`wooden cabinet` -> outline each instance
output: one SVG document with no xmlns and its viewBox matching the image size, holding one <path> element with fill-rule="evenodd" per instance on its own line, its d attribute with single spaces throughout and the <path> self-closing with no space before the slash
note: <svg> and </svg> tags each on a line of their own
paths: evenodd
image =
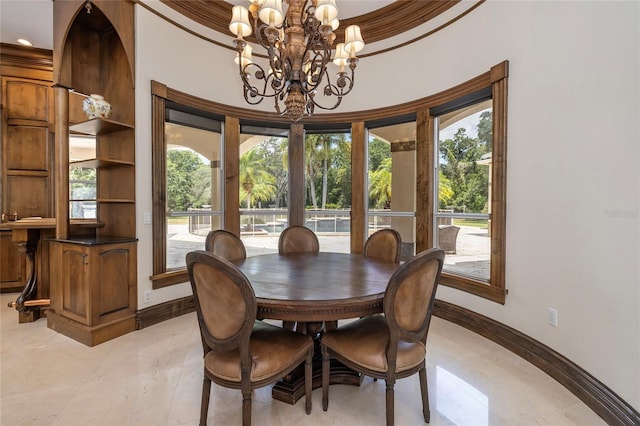
<svg viewBox="0 0 640 426">
<path fill-rule="evenodd" d="M 52 79 L 52 52 L 48 50 L 22 47 L 0 42 L 0 102 L 2 115 L 0 134 L 0 212 L 11 215 L 15 212 L 19 217 L 39 216 L 48 217 L 52 215 L 54 199 L 54 172 L 53 127 L 54 117 Z M 26 257 L 12 238 L 12 231 L 2 223 L 0 227 L 0 292 L 17 292 L 23 289 L 28 278 Z M 48 278 L 39 282 L 38 293 L 48 294 Z M 47 262 L 38 262 L 37 270 L 48 277 Z"/>
<path fill-rule="evenodd" d="M 137 305 L 136 281 L 137 245 L 135 239 L 128 240 L 108 238 L 98 239 L 91 239 L 55 240 L 50 241 L 51 254 L 59 261 L 51 265 L 51 278 L 56 284 L 52 289 L 51 299 L 54 312 L 48 314 L 48 327 L 90 346 L 98 344 L 131 331 L 135 330 L 135 316 Z"/>
<path fill-rule="evenodd" d="M 11 230 L 0 230 L 0 292 L 20 292 L 24 286 L 25 268 L 25 257 L 19 253 L 17 245 L 12 239 Z"/>
<path fill-rule="evenodd" d="M 137 305 L 137 260 L 135 192 L 134 2 L 128 1 L 92 0 L 90 12 L 85 1 L 54 2 L 54 69 L 56 120 L 56 152 L 59 157 L 56 179 L 56 238 L 51 240 L 51 302 L 54 312 L 48 315 L 48 326 L 85 344 L 92 346 L 134 330 Z M 79 230 L 70 226 L 69 165 L 96 169 L 96 227 Z M 69 133 L 95 136 L 95 157 L 77 162 L 69 162 Z M 87 120 L 82 111 L 82 102 L 89 94 L 101 94 L 112 107 L 111 117 Z"/>
</svg>

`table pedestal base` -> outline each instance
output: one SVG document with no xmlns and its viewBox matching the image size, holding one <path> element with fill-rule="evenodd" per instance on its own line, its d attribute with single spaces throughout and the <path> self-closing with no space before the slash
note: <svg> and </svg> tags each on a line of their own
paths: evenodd
<svg viewBox="0 0 640 426">
<path fill-rule="evenodd" d="M 302 365 L 280 381 L 276 383 L 272 389 L 272 397 L 277 400 L 293 405 L 300 399 L 304 397 L 304 366 Z M 347 367 L 335 360 L 331 360 L 330 369 L 330 385 L 341 384 L 359 386 L 363 380 L 363 376 Z M 321 362 L 314 360 L 312 382 L 312 389 L 316 389 L 322 386 Z"/>
<path fill-rule="evenodd" d="M 322 358 L 320 340 L 323 333 L 327 326 L 335 327 L 334 322 L 299 322 L 295 324 L 296 332 L 312 336 L 314 341 L 314 348 L 312 382 L 312 389 L 322 388 Z M 304 397 L 304 364 L 301 364 L 288 375 L 276 383 L 272 389 L 272 398 L 294 405 L 300 398 Z M 330 385 L 337 384 L 342 384 L 358 386 L 362 383 L 363 376 L 336 360 L 330 360 Z"/>
</svg>

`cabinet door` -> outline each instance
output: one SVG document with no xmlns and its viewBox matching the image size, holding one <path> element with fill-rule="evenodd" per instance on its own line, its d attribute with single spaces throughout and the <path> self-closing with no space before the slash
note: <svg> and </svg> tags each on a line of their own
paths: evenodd
<svg viewBox="0 0 640 426">
<path fill-rule="evenodd" d="M 51 134 L 49 130 L 52 117 L 51 110 L 51 90 L 49 82 L 11 77 L 2 77 L 2 97 L 6 107 L 3 115 L 2 132 L 2 182 L 2 211 L 6 213 L 17 212 L 20 217 L 36 216 L 51 217 L 53 201 L 51 181 L 52 175 L 51 171 L 53 155 Z"/>
<path fill-rule="evenodd" d="M 131 306 L 131 289 L 135 287 L 135 278 L 132 284 L 132 275 L 135 275 L 135 255 L 130 244 L 95 246 L 91 259 L 96 275 L 92 281 L 92 288 L 93 317 L 94 325 L 113 317 L 133 311 L 135 312 L 136 306 Z"/>
<path fill-rule="evenodd" d="M 82 246 L 69 244 L 62 244 L 62 261 L 59 275 L 57 278 L 60 287 L 62 303 L 62 315 L 68 318 L 73 319 L 86 325 L 91 325 L 90 306 L 89 280 L 90 274 L 90 265 L 88 249 Z"/>
<path fill-rule="evenodd" d="M 17 245 L 12 240 L 11 231 L 0 231 L 0 291 L 20 291 L 24 286 L 23 280 L 25 269 L 25 256 L 19 253 Z"/>
</svg>

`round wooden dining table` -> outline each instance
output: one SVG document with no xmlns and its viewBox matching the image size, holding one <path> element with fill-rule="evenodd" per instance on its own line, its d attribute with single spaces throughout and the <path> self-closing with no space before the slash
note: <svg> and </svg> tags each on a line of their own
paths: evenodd
<svg viewBox="0 0 640 426">
<path fill-rule="evenodd" d="M 315 254 L 269 254 L 250 257 L 233 263 L 248 277 L 256 295 L 259 317 L 291 321 L 318 322 L 361 317 L 382 311 L 382 302 L 389 279 L 398 267 L 395 263 L 385 262 L 358 254 L 323 252 Z"/>
<path fill-rule="evenodd" d="M 298 322 L 298 331 L 307 332 L 306 324 L 313 324 L 316 328 L 310 327 L 310 333 L 316 340 L 321 336 L 322 322 L 344 319 L 357 318 L 383 311 L 383 300 L 388 281 L 399 265 L 356 254 L 325 252 L 314 254 L 269 254 L 255 256 L 233 262 L 248 278 L 254 290 L 258 307 L 257 318 Z M 304 377 L 294 372 L 274 386 L 272 394 L 275 399 L 294 404 L 304 393 Z M 345 384 L 360 385 L 361 375 L 332 360 L 331 371 L 331 384 Z M 313 389 L 321 386 L 319 342 L 314 360 Z"/>
</svg>

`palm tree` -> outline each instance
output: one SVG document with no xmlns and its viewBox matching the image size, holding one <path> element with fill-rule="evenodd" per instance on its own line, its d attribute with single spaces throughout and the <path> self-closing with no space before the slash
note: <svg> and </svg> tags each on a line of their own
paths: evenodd
<svg viewBox="0 0 640 426">
<path fill-rule="evenodd" d="M 240 200 L 246 199 L 247 208 L 251 208 L 251 204 L 252 198 L 257 201 L 267 201 L 274 198 L 276 193 L 275 182 L 275 178 L 264 169 L 264 158 L 258 155 L 256 150 L 252 149 L 240 157 L 239 162 Z"/>
<path fill-rule="evenodd" d="M 305 155 L 308 161 L 312 162 L 311 166 L 315 168 L 316 173 L 320 162 L 322 169 L 322 198 L 321 202 L 323 211 L 326 207 L 328 192 L 328 184 L 329 166 L 337 150 L 341 149 L 347 143 L 343 134 L 325 133 L 308 135 L 305 139 Z M 314 204 L 314 208 L 317 208 L 315 197 L 315 184 L 312 179 L 310 185 L 312 185 L 312 197 Z"/>
<path fill-rule="evenodd" d="M 317 210 L 317 203 L 315 187 L 315 180 L 317 172 L 319 160 L 317 155 L 315 138 L 310 135 L 305 138 L 305 162 L 307 179 L 309 183 L 309 191 L 311 196 L 313 208 Z"/>
<path fill-rule="evenodd" d="M 452 188 L 451 181 L 446 177 L 441 169 L 439 169 L 438 186 L 439 203 L 440 209 L 444 209 L 452 203 L 454 195 L 454 192 Z"/>
<path fill-rule="evenodd" d="M 370 172 L 370 176 L 369 195 L 372 200 L 375 200 L 375 203 L 378 208 L 383 208 L 390 205 L 392 188 L 392 158 L 388 157 L 382 161 L 379 167 L 374 171 Z"/>
</svg>

